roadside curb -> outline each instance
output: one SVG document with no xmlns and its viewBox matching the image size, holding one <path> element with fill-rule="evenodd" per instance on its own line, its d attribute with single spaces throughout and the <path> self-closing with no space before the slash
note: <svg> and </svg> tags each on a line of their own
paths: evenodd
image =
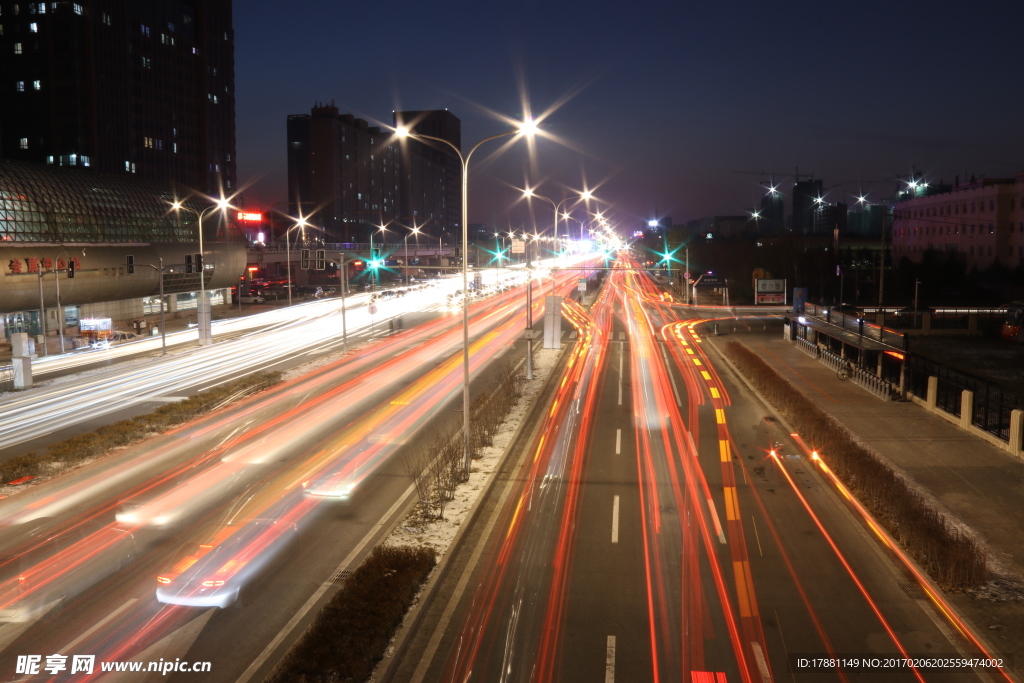
<svg viewBox="0 0 1024 683">
<path fill-rule="evenodd" d="M 447 550 L 441 558 L 427 582 L 422 588 L 417 601 L 410 610 L 393 641 L 391 655 L 386 654 L 378 670 L 370 680 L 384 683 L 392 680 L 396 673 L 396 667 L 401 661 L 409 646 L 410 639 L 418 630 L 436 595 L 436 590 L 448 576 L 452 558 L 461 552 L 463 543 L 468 530 L 476 524 L 484 502 L 489 497 L 501 471 L 509 457 L 519 446 L 527 425 L 535 430 L 539 407 L 545 403 L 544 397 L 548 394 L 555 377 L 560 375 L 566 361 L 566 351 L 573 345 L 568 343 L 563 346 L 559 358 L 541 387 L 533 404 L 513 434 L 490 477 L 474 502 L 469 514 L 460 526 Z M 404 518 L 415 503 L 410 503 L 384 536 L 385 540 Z M 517 365 L 517 369 L 523 364 L 524 360 Z"/>
<path fill-rule="evenodd" d="M 899 557 L 894 557 L 891 550 L 876 545 L 888 559 L 888 563 L 894 573 L 902 570 L 900 558 L 912 566 L 919 578 L 927 582 L 929 589 L 937 596 L 942 596 L 947 593 L 939 587 L 926 572 L 907 552 L 900 543 L 886 534 L 893 546 L 900 549 Z M 771 414 L 775 416 L 779 423 L 791 434 L 797 432 L 779 412 L 760 394 L 720 348 L 717 342 L 710 342 L 710 335 L 703 335 L 709 341 L 709 345 L 730 370 Z M 928 606 L 941 612 L 947 610 L 952 612 L 956 620 L 972 626 L 974 630 L 972 634 L 991 654 L 999 651 L 978 629 L 977 625 L 963 615 L 961 611 L 943 598 L 941 606 L 929 599 Z M 810 468 L 840 506 L 861 526 L 864 520 L 857 515 L 835 495 L 836 491 L 828 481 L 823 479 L 816 468 Z M 859 440 L 856 434 L 845 425 L 836 421 L 838 426 Z M 876 455 L 888 464 L 888 458 L 872 449 Z M 1014 680 L 1020 680 L 1014 672 L 1004 669 Z M 957 624 L 949 624 L 944 618 L 943 622 L 957 631 Z M 874 523 L 879 523 L 868 513 Z M 942 615 L 936 615 L 940 620 Z"/>
</svg>

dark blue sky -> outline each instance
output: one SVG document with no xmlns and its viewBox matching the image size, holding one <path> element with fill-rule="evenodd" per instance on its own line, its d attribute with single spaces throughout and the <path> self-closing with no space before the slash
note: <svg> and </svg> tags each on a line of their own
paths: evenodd
<svg viewBox="0 0 1024 683">
<path fill-rule="evenodd" d="M 532 163 L 525 145 L 517 145 L 492 163 L 475 166 L 470 175 L 470 221 L 503 224 L 530 220 L 509 185 L 544 181 L 538 192 L 559 198 L 563 188 L 582 188 L 585 181 L 624 221 L 668 214 L 677 222 L 712 214 L 739 214 L 759 200 L 759 176 L 733 172 L 813 173 L 828 186 L 849 180 L 853 185 L 830 190 L 833 201 L 860 183 L 878 199 L 895 185 L 887 179 L 916 167 L 934 181 L 968 173 L 998 177 L 1024 170 L 1024 71 L 1021 67 L 1024 3 L 1014 0 L 975 3 L 927 2 L 591 2 L 418 2 L 368 3 L 309 0 L 287 3 L 256 0 L 235 3 L 238 172 L 240 181 L 253 183 L 245 198 L 268 203 L 286 200 L 285 120 L 288 113 L 306 113 L 315 102 L 334 100 L 341 110 L 388 124 L 392 109 L 448 108 L 463 121 L 463 147 L 506 128 L 486 110 L 519 117 L 523 85 L 535 114 L 565 101 L 542 125 L 569 144 L 539 140 Z M 476 161 L 501 145 L 482 148 Z"/>
</svg>

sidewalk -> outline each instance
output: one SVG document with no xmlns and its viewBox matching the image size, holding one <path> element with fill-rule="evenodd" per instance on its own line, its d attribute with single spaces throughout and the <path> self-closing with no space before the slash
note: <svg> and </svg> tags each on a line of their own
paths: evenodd
<svg viewBox="0 0 1024 683">
<path fill-rule="evenodd" d="M 909 478 L 927 496 L 938 502 L 951 518 L 965 525 L 989 547 L 989 567 L 999 574 L 1024 575 L 1024 462 L 909 402 L 885 402 L 852 382 L 840 381 L 833 370 L 802 352 L 793 344 L 782 339 L 781 332 L 759 333 L 753 332 L 704 337 L 722 351 L 728 342 L 737 341 L 747 345 L 794 385 Z"/>
</svg>

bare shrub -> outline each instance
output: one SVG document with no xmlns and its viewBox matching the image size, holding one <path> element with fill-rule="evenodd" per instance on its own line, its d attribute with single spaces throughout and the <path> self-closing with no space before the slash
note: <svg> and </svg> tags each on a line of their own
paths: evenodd
<svg viewBox="0 0 1024 683">
<path fill-rule="evenodd" d="M 900 542 L 938 584 L 947 590 L 961 590 L 984 585 L 987 580 L 986 553 L 976 540 L 961 532 L 890 467 L 857 442 L 849 431 L 787 381 L 750 349 L 738 342 L 726 344 L 726 354 L 754 386 L 802 435 L 807 442 L 815 445 L 824 461 L 896 540 Z"/>
</svg>

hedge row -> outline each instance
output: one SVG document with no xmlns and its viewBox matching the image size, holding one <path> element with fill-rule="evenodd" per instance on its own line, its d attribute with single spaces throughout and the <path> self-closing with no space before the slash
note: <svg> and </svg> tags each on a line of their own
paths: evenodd
<svg viewBox="0 0 1024 683">
<path fill-rule="evenodd" d="M 113 449 L 126 446 L 139 441 L 154 433 L 158 433 L 187 422 L 227 403 L 279 382 L 281 372 L 258 372 L 199 393 L 187 399 L 165 405 L 151 413 L 116 422 L 88 433 L 78 435 L 50 445 L 44 453 L 28 453 L 0 462 L 0 482 L 7 482 L 25 476 L 53 475 L 93 457 L 107 453 Z"/>
<path fill-rule="evenodd" d="M 961 590 L 986 584 L 986 552 L 974 539 L 960 531 L 890 467 L 858 442 L 824 410 L 788 382 L 751 350 L 739 342 L 729 342 L 725 352 L 761 395 L 767 399 L 808 442 L 815 445 L 824 461 L 895 539 L 899 541 L 943 589 Z"/>
<path fill-rule="evenodd" d="M 383 656 L 393 634 L 401 623 L 427 576 L 437 562 L 433 549 L 381 546 L 376 548 L 345 582 L 342 589 L 331 598 L 301 637 L 267 679 L 267 683 L 323 683 L 339 681 L 366 681 Z"/>
</svg>

